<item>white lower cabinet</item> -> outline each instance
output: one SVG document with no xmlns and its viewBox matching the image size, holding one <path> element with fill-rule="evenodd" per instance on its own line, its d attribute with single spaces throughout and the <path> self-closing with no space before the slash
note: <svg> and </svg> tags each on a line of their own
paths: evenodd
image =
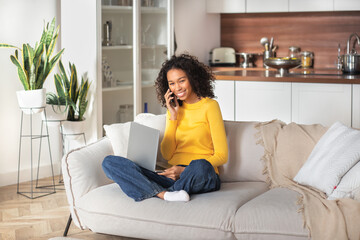
<svg viewBox="0 0 360 240">
<path fill-rule="evenodd" d="M 327 126 L 331 126 L 334 122 L 339 121 L 348 126 L 351 126 L 352 107 L 352 101 L 351 84 L 328 84 L 306 83 L 292 83 L 292 121 L 301 124 L 311 124 L 318 123 Z"/>
<path fill-rule="evenodd" d="M 321 124 L 325 126 L 331 126 L 334 122 L 339 121 L 346 125 L 356 128 L 360 128 L 360 84 L 334 84 L 312 83 L 267 82 L 239 81 L 227 81 L 216 81 L 215 88 L 215 94 L 219 103 L 223 116 L 224 120 L 249 121 L 269 121 L 274 119 L 278 119 L 287 123 L 294 122 L 300 124 Z"/>
<path fill-rule="evenodd" d="M 234 121 L 235 119 L 235 95 L 234 97 L 235 91 L 235 81 L 219 80 L 218 79 L 215 83 L 215 87 L 214 91 L 215 95 L 220 107 L 222 114 L 224 120 L 229 120 Z"/>
<path fill-rule="evenodd" d="M 278 119 L 288 123 L 291 121 L 291 83 L 277 82 L 255 82 L 237 81 L 235 84 L 235 121 L 269 121 L 274 119 Z"/>
</svg>

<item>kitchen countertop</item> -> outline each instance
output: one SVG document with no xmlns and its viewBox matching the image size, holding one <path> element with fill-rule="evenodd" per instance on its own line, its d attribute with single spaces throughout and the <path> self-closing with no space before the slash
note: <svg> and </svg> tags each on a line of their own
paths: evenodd
<svg viewBox="0 0 360 240">
<path fill-rule="evenodd" d="M 213 67 L 212 69 L 214 73 L 217 80 L 224 80 L 247 81 L 257 81 L 280 82 L 292 82 L 315 83 L 330 83 L 353 84 L 360 84 L 360 75 L 344 75 L 341 70 L 335 69 L 292 69 L 286 74 L 282 75 L 275 69 L 271 69 L 267 70 L 264 68 L 251 68 L 229 67 Z"/>
</svg>

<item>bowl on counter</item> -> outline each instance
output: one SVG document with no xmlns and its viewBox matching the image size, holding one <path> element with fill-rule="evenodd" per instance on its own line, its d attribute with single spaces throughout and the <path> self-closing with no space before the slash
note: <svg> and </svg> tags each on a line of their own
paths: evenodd
<svg viewBox="0 0 360 240">
<path fill-rule="evenodd" d="M 301 59 L 297 58 L 283 57 L 274 58 L 272 57 L 264 60 L 264 64 L 269 67 L 273 68 L 278 69 L 281 75 L 282 75 L 289 72 L 289 69 L 297 67 L 301 65 Z"/>
</svg>

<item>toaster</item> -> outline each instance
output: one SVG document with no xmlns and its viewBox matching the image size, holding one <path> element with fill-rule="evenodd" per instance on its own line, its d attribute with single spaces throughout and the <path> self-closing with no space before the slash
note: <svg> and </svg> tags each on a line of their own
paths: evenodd
<svg viewBox="0 0 360 240">
<path fill-rule="evenodd" d="M 210 52 L 210 56 L 209 65 L 212 66 L 235 66 L 236 64 L 236 62 L 235 49 L 228 47 L 221 47 L 219 48 L 215 48 Z"/>
</svg>

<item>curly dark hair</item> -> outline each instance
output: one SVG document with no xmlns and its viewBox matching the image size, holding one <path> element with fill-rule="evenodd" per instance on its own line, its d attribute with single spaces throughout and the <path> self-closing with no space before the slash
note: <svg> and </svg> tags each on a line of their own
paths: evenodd
<svg viewBox="0 0 360 240">
<path fill-rule="evenodd" d="M 192 88 L 195 94 L 199 97 L 206 97 L 213 98 L 215 97 L 213 89 L 214 89 L 213 84 L 215 80 L 215 76 L 214 75 L 209 67 L 202 63 L 194 56 L 185 53 L 178 56 L 173 55 L 170 59 L 164 62 L 156 80 L 155 85 L 158 99 L 162 106 L 166 107 L 166 102 L 164 96 L 166 92 L 169 88 L 167 76 L 168 71 L 172 69 L 179 69 L 183 70 L 186 74 Z"/>
</svg>

